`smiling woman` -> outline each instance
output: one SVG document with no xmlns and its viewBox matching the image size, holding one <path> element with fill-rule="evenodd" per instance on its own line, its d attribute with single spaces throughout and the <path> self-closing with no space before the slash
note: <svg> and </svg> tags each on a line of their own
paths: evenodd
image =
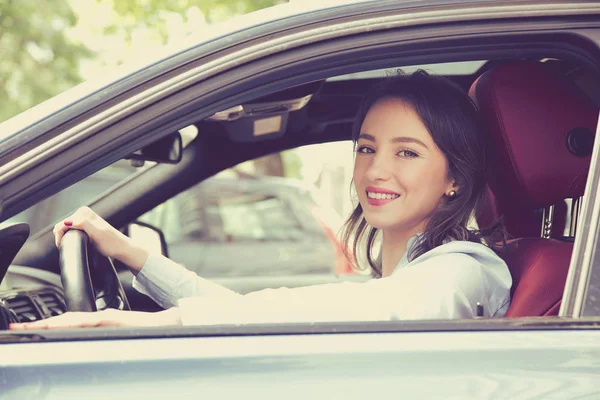
<svg viewBox="0 0 600 400">
<path fill-rule="evenodd" d="M 349 221 L 346 231 L 346 243 L 353 232 L 357 243 L 369 226 L 369 249 L 379 228 L 383 234 L 381 267 L 369 258 L 372 267 L 383 277 L 363 283 L 339 283 L 292 289 L 265 290 L 242 295 L 200 277 L 163 256 L 150 253 L 137 245 L 89 209 L 82 209 L 55 226 L 56 245 L 60 246 L 64 234 L 70 229 L 84 230 L 102 254 L 119 260 L 135 274 L 134 287 L 152 298 L 168 311 L 159 313 L 139 314 L 128 320 L 126 314 L 113 310 L 93 314 L 75 313 L 29 324 L 12 324 L 11 329 L 29 329 L 82 326 L 80 327 L 132 324 L 141 326 L 178 324 L 195 325 L 234 323 L 412 319 L 451 319 L 481 316 L 503 316 L 508 307 L 511 278 L 506 264 L 489 248 L 482 244 L 482 234 L 468 230 L 467 222 L 483 193 L 484 183 L 483 144 L 474 107 L 467 96 L 446 79 L 419 72 L 384 82 L 384 92 L 379 85 L 366 99 L 357 120 L 354 182 L 360 203 Z"/>
<path fill-rule="evenodd" d="M 477 113 L 471 101 L 462 90 L 443 78 L 429 75 L 420 70 L 408 76 L 402 75 L 382 81 L 365 100 L 359 112 L 353 135 L 357 152 L 354 174 L 354 179 L 360 201 L 348 221 L 344 239 L 349 249 L 352 234 L 355 254 L 363 236 L 367 233 L 366 252 L 369 265 L 382 276 L 389 276 L 407 249 L 403 245 L 410 238 L 422 232 L 421 239 L 410 250 L 408 257 L 412 260 L 451 240 L 483 242 L 494 243 L 505 238 L 497 225 L 483 233 L 468 229 L 469 220 L 479 205 L 485 185 L 484 143 L 483 134 Z M 371 250 L 379 229 L 383 231 L 382 265 L 374 261 Z"/>
</svg>

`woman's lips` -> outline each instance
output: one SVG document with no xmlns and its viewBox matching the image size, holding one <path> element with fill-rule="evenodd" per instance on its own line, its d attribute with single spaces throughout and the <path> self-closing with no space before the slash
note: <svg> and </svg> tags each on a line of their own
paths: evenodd
<svg viewBox="0 0 600 400">
<path fill-rule="evenodd" d="M 398 193 L 393 192 L 386 189 L 373 187 L 367 187 L 366 192 L 368 204 L 375 206 L 382 206 L 400 197 Z"/>
<path fill-rule="evenodd" d="M 376 199 L 367 197 L 368 204 L 374 206 L 382 206 L 391 202 L 395 200 L 395 198 L 393 199 Z"/>
</svg>

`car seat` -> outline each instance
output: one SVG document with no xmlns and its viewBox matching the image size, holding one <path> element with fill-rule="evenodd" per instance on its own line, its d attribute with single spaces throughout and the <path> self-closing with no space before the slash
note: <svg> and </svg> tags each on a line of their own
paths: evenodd
<svg viewBox="0 0 600 400">
<path fill-rule="evenodd" d="M 508 220 L 517 221 L 528 212 L 564 202 L 568 198 L 577 198 L 583 195 L 591 158 L 591 154 L 598 116 L 598 106 L 566 78 L 536 62 L 518 62 L 499 66 L 485 72 L 471 85 L 470 94 L 487 124 L 488 152 L 488 183 L 493 196 L 488 198 L 495 210 L 488 210 L 487 215 L 504 214 Z M 511 293 L 512 301 L 505 317 L 558 315 L 570 262 L 573 245 L 572 241 L 538 237 L 527 237 L 531 231 L 515 229 L 513 224 L 513 234 L 522 235 L 511 240 L 498 252 L 506 261 L 513 279 Z"/>
</svg>

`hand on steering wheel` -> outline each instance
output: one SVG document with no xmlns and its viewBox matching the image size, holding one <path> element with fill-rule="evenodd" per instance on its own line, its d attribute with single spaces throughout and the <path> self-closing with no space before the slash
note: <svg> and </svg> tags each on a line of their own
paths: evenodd
<svg viewBox="0 0 600 400">
<path fill-rule="evenodd" d="M 85 231 L 90 240 L 99 253 L 107 257 L 116 259 L 128 266 L 132 273 L 136 274 L 144 265 L 148 256 L 148 252 L 144 249 L 138 246 L 128 237 L 108 223 L 88 207 L 82 207 L 72 215 L 55 225 L 54 232 L 56 246 L 60 248 L 64 234 L 71 229 Z"/>
<path fill-rule="evenodd" d="M 79 209 L 75 214 L 55 226 L 54 231 L 56 244 L 60 251 L 60 257 L 61 277 L 68 311 L 95 311 L 109 308 L 124 309 L 130 309 L 125 293 L 119 280 L 118 275 L 110 258 L 125 253 L 130 245 L 128 238 L 88 208 L 84 207 Z"/>
</svg>

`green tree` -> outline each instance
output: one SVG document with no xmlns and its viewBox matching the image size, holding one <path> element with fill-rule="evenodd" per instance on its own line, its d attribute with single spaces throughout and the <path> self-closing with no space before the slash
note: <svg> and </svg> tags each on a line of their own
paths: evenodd
<svg viewBox="0 0 600 400">
<path fill-rule="evenodd" d="M 287 2 L 287 0 L 136 0 L 132 1 L 112 0 L 98 0 L 98 2 L 107 1 L 111 2 L 113 8 L 120 17 L 122 22 L 118 25 L 107 27 L 107 33 L 119 32 L 130 39 L 133 31 L 140 27 L 150 27 L 159 32 L 164 43 L 168 41 L 167 18 L 169 13 L 176 13 L 181 15 L 186 23 L 187 12 L 194 7 L 200 10 L 205 17 L 207 24 L 221 22 L 236 15 L 244 14 L 278 4 Z"/>
<path fill-rule="evenodd" d="M 0 0 L 0 81 L 0 122 L 17 114 L 81 82 L 80 62 L 86 59 L 93 59 L 98 56 L 83 44 L 69 37 L 69 30 L 77 25 L 77 16 L 70 5 L 79 5 L 78 0 Z M 206 23 L 219 22 L 235 15 L 249 12 L 284 2 L 284 0 L 95 0 L 99 3 L 109 4 L 115 15 L 114 21 L 103 30 L 105 35 L 115 35 L 130 43 L 133 32 L 142 27 L 157 33 L 163 43 L 169 41 L 168 18 L 175 13 L 180 15 L 185 22 L 188 17 L 188 11 L 194 8 L 200 10 L 204 17 Z"/>
<path fill-rule="evenodd" d="M 36 0 L 0 0 L 0 122 L 73 86 L 81 81 L 79 73 L 79 60 L 91 56 L 90 52 L 82 45 L 70 41 L 65 35 L 65 30 L 76 24 L 76 17 L 66 0 L 41 1 Z"/>
</svg>

